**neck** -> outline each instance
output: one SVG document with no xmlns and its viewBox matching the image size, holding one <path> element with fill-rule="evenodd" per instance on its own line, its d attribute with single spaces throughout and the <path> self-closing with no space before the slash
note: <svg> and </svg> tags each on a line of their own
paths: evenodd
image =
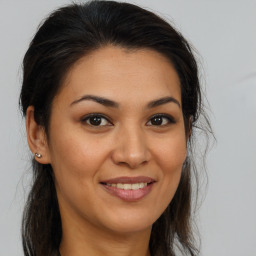
<svg viewBox="0 0 256 256">
<path fill-rule="evenodd" d="M 85 255 L 95 256 L 150 256 L 149 247 L 149 243 L 151 228 L 146 229 L 146 230 L 129 233 L 116 232 L 108 230 L 105 230 L 87 223 L 82 224 L 77 222 L 73 219 L 68 219 L 64 218 L 62 222 L 62 228 L 63 234 L 60 249 L 61 256 L 87 256 Z"/>
</svg>

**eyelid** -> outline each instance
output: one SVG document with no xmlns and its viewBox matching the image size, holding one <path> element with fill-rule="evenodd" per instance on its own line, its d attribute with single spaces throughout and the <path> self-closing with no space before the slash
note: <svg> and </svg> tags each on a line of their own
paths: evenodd
<svg viewBox="0 0 256 256">
<path fill-rule="evenodd" d="M 160 117 L 168 119 L 168 124 L 162 125 L 152 125 L 152 124 L 148 126 L 165 126 L 171 124 L 175 124 L 176 122 L 175 118 L 168 114 L 163 113 L 160 113 L 156 114 L 150 117 L 149 121 L 145 124 L 148 125 L 148 124 L 153 118 Z"/>
<path fill-rule="evenodd" d="M 108 117 L 103 114 L 99 113 L 92 113 L 88 114 L 82 117 L 81 120 L 82 123 L 86 123 L 87 120 L 90 120 L 88 119 L 96 116 L 97 117 L 103 118 L 110 124 L 108 125 L 101 125 L 102 126 L 106 126 L 113 125 L 113 124 Z M 88 124 L 88 125 L 93 126 L 93 125 Z M 99 128 L 100 126 L 100 125 L 98 126 Z M 97 127 L 96 125 L 95 127 Z"/>
<path fill-rule="evenodd" d="M 164 113 L 159 113 L 154 115 L 149 118 L 149 121 L 147 121 L 146 125 L 151 126 L 167 126 L 167 125 L 176 123 L 176 122 L 175 118 L 168 114 Z M 113 123 L 110 119 L 110 118 L 105 115 L 101 113 L 91 113 L 82 117 L 81 120 L 82 123 L 86 123 L 91 126 L 93 126 L 95 125 L 88 124 L 87 121 L 91 118 L 96 116 L 104 119 L 110 124 L 106 125 L 100 125 L 97 127 L 103 126 L 108 126 L 113 125 Z M 168 124 L 160 125 L 147 124 L 154 118 L 156 118 L 157 117 L 166 118 L 168 120 Z M 96 127 L 98 126 L 95 126 Z"/>
</svg>

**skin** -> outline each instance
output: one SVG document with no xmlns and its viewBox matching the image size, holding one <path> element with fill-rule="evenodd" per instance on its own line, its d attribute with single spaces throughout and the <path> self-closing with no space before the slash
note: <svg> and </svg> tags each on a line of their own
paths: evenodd
<svg viewBox="0 0 256 256">
<path fill-rule="evenodd" d="M 28 142 L 32 152 L 38 152 L 42 154 L 42 158 L 36 158 L 41 163 L 50 163 L 53 168 L 56 180 L 56 189 L 60 207 L 63 229 L 63 237 L 60 249 L 62 256 L 107 255 L 139 256 L 150 255 L 148 246 L 152 224 L 156 221 L 166 208 L 172 199 L 179 183 L 182 167 L 186 157 L 186 138 L 181 103 L 180 81 L 174 68 L 166 58 L 157 52 L 147 49 L 132 51 L 114 46 L 108 46 L 95 51 L 79 60 L 70 70 L 63 85 L 53 101 L 50 123 L 49 136 L 45 135 L 43 128 L 36 124 L 34 120 L 33 107 L 29 107 L 27 111 L 27 122 Z M 99 182 L 126 175 L 130 177 L 145 176 L 150 177 L 155 180 L 150 193 L 141 199 L 132 202 L 121 199 L 109 193 Z M 115 102 L 119 107 L 107 106 L 90 99 L 80 100 L 85 95 L 92 95 L 105 98 Z M 101 119 L 101 125 L 97 126 L 92 125 L 86 116 L 92 113 L 99 113 L 107 117 Z M 155 106 L 147 106 L 150 102 L 171 96 L 174 100 Z M 162 124 L 155 125 L 153 116 L 157 114 L 164 114 L 170 116 L 173 121 L 169 121 L 166 117 L 160 117 Z"/>
</svg>

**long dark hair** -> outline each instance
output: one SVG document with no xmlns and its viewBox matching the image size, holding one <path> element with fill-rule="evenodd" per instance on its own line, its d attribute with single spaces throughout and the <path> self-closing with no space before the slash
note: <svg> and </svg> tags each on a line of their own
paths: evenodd
<svg viewBox="0 0 256 256">
<path fill-rule="evenodd" d="M 182 106 L 185 128 L 187 135 L 192 131 L 188 144 L 188 150 L 192 149 L 191 143 L 198 118 L 202 112 L 201 94 L 198 73 L 198 68 L 190 46 L 180 33 L 175 30 L 169 23 L 151 12 L 132 4 L 109 1 L 91 1 L 83 4 L 73 4 L 59 9 L 54 12 L 43 22 L 32 40 L 23 60 L 23 82 L 20 97 L 20 104 L 25 117 L 28 106 L 34 106 L 34 116 L 37 123 L 43 127 L 48 136 L 49 120 L 53 98 L 58 92 L 67 72 L 76 61 L 95 50 L 108 45 L 120 46 L 127 49 L 138 49 L 147 48 L 159 52 L 169 59 L 174 66 L 179 76 L 181 87 Z M 53 171 L 51 165 L 43 165 L 33 160 L 33 185 L 28 197 L 23 217 L 22 236 L 24 252 L 26 256 L 49 256 L 58 255 L 62 234 L 61 220 L 55 187 Z M 153 224 L 150 242 L 150 249 L 152 256 L 176 256 L 175 250 L 176 246 L 186 255 L 194 256 L 198 252 L 194 242 L 191 224 L 191 196 L 192 192 L 191 177 L 193 172 L 191 166 L 191 158 L 188 157 L 184 164 L 181 179 L 174 198 L 159 219 Z"/>
</svg>

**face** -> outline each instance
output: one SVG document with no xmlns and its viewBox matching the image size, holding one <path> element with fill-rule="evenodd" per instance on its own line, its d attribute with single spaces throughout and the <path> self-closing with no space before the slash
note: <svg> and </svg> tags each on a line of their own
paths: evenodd
<svg viewBox="0 0 256 256">
<path fill-rule="evenodd" d="M 163 212 L 173 198 L 179 182 L 183 163 L 186 157 L 186 139 L 181 104 L 181 95 L 179 78 L 174 68 L 166 58 L 157 52 L 148 49 L 132 51 L 112 46 L 108 46 L 92 53 L 79 60 L 71 69 L 60 91 L 54 99 L 52 108 L 48 141 L 48 154 L 56 179 L 56 188 L 63 223 L 69 218 L 79 226 L 93 227 L 99 229 L 119 233 L 136 232 L 150 229 L 152 225 Z"/>
</svg>

